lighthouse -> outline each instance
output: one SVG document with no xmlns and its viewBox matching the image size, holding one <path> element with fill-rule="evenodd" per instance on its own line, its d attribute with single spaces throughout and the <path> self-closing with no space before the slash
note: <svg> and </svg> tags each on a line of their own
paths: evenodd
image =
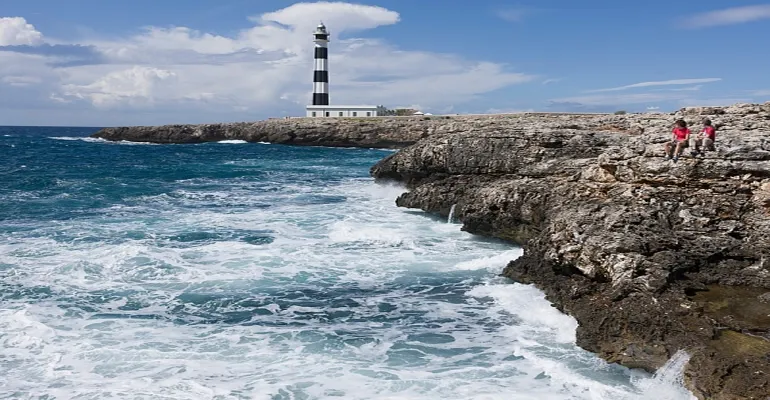
<svg viewBox="0 0 770 400">
<path fill-rule="evenodd" d="M 319 24 L 314 33 L 314 41 L 315 45 L 314 52 L 314 67 L 313 92 L 312 105 L 320 105 L 329 106 L 329 84 L 328 61 L 328 53 L 329 33 L 323 23 Z"/>
<path fill-rule="evenodd" d="M 306 117 L 374 117 L 384 114 L 385 110 L 384 106 L 370 106 L 366 105 L 348 106 L 330 105 L 329 94 L 329 77 L 328 46 L 330 39 L 330 34 L 325 25 L 321 22 L 317 27 L 313 34 L 314 50 L 314 64 L 313 83 L 312 104 L 306 107 Z"/>
</svg>

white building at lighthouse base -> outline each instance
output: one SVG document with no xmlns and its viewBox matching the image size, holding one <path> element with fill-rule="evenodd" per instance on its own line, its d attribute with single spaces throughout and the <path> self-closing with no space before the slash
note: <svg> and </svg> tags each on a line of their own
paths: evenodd
<svg viewBox="0 0 770 400">
<path fill-rule="evenodd" d="M 382 106 L 356 105 L 306 105 L 306 116 L 309 117 L 323 118 L 342 117 L 373 117 L 382 116 L 386 113 L 386 108 Z"/>
</svg>

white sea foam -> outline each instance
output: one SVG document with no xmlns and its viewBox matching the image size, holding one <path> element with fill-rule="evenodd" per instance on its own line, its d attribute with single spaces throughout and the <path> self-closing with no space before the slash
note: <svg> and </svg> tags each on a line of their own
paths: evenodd
<svg viewBox="0 0 770 400">
<path fill-rule="evenodd" d="M 60 137 L 47 137 L 52 140 L 71 141 L 81 141 L 89 143 L 117 144 L 118 145 L 159 145 L 156 143 L 127 141 L 123 140 L 119 141 L 112 141 L 101 138 L 85 137 L 75 137 L 64 136 Z"/>
<path fill-rule="evenodd" d="M 248 142 L 244 140 L 221 140 L 223 141 L 219 141 L 216 143 L 225 144 L 247 144 Z"/>
<path fill-rule="evenodd" d="M 6 299 L 0 312 L 0 336 L 6 372 L 0 375 L 0 388 L 21 398 L 178 399 L 315 399 L 338 398 L 373 399 L 689 399 L 678 380 L 683 365 L 681 356 L 655 377 L 638 377 L 623 368 L 609 365 L 575 346 L 575 320 L 556 311 L 534 287 L 510 283 L 496 276 L 508 262 L 521 254 L 521 250 L 461 233 L 459 225 L 439 223 L 417 212 L 395 208 L 394 199 L 404 188 L 375 185 L 365 178 L 323 187 L 287 186 L 278 191 L 260 194 L 246 183 L 228 190 L 187 188 L 135 199 L 108 209 L 100 220 L 67 220 L 33 227 L 22 237 L 9 235 L 0 244 L 0 276 L 8 291 L 23 287 L 43 300 Z M 308 196 L 340 197 L 343 202 L 318 204 L 303 199 Z"/>
<path fill-rule="evenodd" d="M 108 143 L 109 141 L 105 139 L 100 138 L 84 137 L 72 137 L 64 136 L 62 137 L 50 137 L 48 138 L 53 140 L 72 141 L 82 141 L 92 143 Z"/>
</svg>

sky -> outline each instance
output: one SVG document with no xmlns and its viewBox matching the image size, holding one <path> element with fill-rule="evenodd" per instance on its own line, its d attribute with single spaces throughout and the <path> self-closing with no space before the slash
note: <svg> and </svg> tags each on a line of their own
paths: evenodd
<svg viewBox="0 0 770 400">
<path fill-rule="evenodd" d="M 770 2 L 733 0 L 648 0 L 644 2 L 609 0 L 381 0 L 357 2 L 294 2 L 283 0 L 143 0 L 121 1 L 85 0 L 0 0 L 0 125 L 108 126 L 251 121 L 273 117 L 302 116 L 312 93 L 313 48 L 312 32 L 322 20 L 332 33 L 329 47 L 330 103 L 410 107 L 433 113 L 489 113 L 530 111 L 633 112 L 677 110 L 682 107 L 770 101 L 770 50 Z"/>
</svg>

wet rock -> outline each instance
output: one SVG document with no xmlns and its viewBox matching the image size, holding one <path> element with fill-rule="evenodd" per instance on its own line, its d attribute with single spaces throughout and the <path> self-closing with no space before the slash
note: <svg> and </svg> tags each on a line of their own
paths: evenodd
<svg viewBox="0 0 770 400">
<path fill-rule="evenodd" d="M 540 287 L 554 306 L 578 319 L 577 344 L 610 361 L 654 371 L 680 349 L 693 355 L 686 371 L 686 384 L 702 399 L 766 399 L 770 390 L 770 325 L 762 297 L 770 288 L 770 121 L 770 104 L 725 107 L 687 108 L 672 114 L 583 115 L 526 115 L 498 119 L 481 129 L 436 133 L 384 159 L 371 169 L 375 178 L 405 182 L 410 188 L 395 201 L 400 205 L 445 215 L 454 203 L 456 216 L 466 231 L 505 239 L 524 247 L 523 256 L 504 267 L 504 276 Z M 671 124 L 679 117 L 697 125 L 704 117 L 720 123 L 715 151 L 702 158 L 683 157 L 676 163 L 663 159 L 663 143 L 669 140 Z"/>
</svg>

